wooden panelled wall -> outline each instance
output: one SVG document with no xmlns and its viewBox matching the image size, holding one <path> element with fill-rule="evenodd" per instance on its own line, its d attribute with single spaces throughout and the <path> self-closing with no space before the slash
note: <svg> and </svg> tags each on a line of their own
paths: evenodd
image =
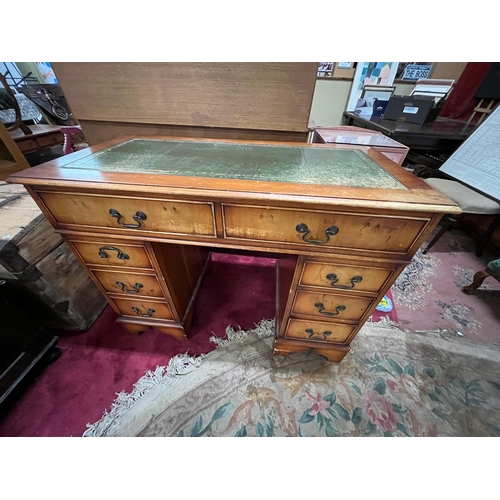
<svg viewBox="0 0 500 500">
<path fill-rule="evenodd" d="M 91 145 L 125 134 L 166 135 L 219 138 L 300 141 L 307 141 L 309 116 L 316 80 L 317 63 L 83 63 L 59 62 L 52 65 L 73 113 L 81 125 Z"/>
</svg>

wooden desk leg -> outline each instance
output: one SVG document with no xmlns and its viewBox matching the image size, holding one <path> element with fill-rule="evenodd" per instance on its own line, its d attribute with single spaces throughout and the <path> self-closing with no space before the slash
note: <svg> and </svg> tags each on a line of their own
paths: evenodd
<svg viewBox="0 0 500 500">
<path fill-rule="evenodd" d="M 126 333 L 132 336 L 139 336 L 143 334 L 148 328 L 148 326 L 131 323 L 121 323 L 122 326 Z"/>
</svg>

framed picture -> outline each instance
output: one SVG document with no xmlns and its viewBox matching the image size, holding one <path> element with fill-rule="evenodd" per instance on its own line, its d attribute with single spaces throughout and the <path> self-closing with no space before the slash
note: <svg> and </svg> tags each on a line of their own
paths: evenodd
<svg viewBox="0 0 500 500">
<path fill-rule="evenodd" d="M 396 72 L 398 68 L 398 62 L 360 62 L 357 65 L 346 110 L 349 111 L 354 111 L 357 105 L 365 86 L 392 86 L 395 78 Z"/>
<path fill-rule="evenodd" d="M 320 62 L 318 68 L 317 76 L 320 77 L 331 77 L 334 67 L 334 62 Z"/>
</svg>

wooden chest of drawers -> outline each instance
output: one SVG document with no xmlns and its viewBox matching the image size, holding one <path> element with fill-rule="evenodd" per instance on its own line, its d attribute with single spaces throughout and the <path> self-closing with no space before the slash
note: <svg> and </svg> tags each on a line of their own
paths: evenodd
<svg viewBox="0 0 500 500">
<path fill-rule="evenodd" d="M 385 293 L 445 213 L 460 213 L 455 204 L 372 148 L 347 146 L 302 145 L 224 141 L 138 138 L 126 141 L 115 140 L 12 176 L 10 181 L 24 184 L 56 230 L 62 235 L 119 316 L 118 320 L 132 334 L 155 328 L 181 340 L 188 337 L 194 300 L 212 251 L 223 249 L 268 252 L 278 255 L 275 353 L 282 354 L 310 348 L 338 363 L 349 350 L 350 343 Z"/>
</svg>

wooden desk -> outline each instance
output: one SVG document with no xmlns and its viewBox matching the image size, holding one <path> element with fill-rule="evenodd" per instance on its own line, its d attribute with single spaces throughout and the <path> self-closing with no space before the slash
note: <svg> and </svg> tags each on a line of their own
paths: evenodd
<svg viewBox="0 0 500 500">
<path fill-rule="evenodd" d="M 188 338 L 193 303 L 211 252 L 223 249 L 268 252 L 278 255 L 275 354 L 311 349 L 337 363 L 348 353 L 350 343 L 383 296 L 444 214 L 461 212 L 454 203 L 371 147 L 225 141 L 134 138 L 124 143 L 122 137 L 13 175 L 9 181 L 24 184 L 57 231 L 61 233 L 119 316 L 118 321 L 132 334 L 154 328 L 182 340 Z"/>
<path fill-rule="evenodd" d="M 46 148 L 64 144 L 64 135 L 61 131 L 61 126 L 55 125 L 31 125 L 29 130 L 32 130 L 33 134 L 26 135 L 19 129 L 10 133 L 11 137 L 16 143 L 22 153 L 25 154 L 32 153 L 40 150 Z"/>
<path fill-rule="evenodd" d="M 385 120 L 379 117 L 372 117 L 369 119 L 362 118 L 351 112 L 343 112 L 345 124 L 368 129 L 378 131 L 398 142 L 403 144 L 413 150 L 421 150 L 437 154 L 451 154 L 477 127 L 473 124 L 468 125 L 464 122 L 438 117 L 434 122 L 421 125 L 406 123 L 390 120 Z"/>
</svg>

